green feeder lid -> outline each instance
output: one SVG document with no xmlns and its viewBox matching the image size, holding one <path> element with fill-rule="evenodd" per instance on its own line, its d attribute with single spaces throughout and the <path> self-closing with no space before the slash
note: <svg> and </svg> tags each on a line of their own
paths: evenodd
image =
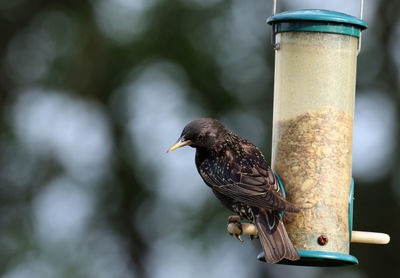
<svg viewBox="0 0 400 278">
<path fill-rule="evenodd" d="M 300 31 L 333 33 L 349 35 L 359 37 L 361 31 L 367 28 L 366 22 L 358 18 L 342 13 L 328 10 L 310 9 L 302 9 L 304 10 L 288 11 L 272 16 L 267 19 L 267 23 L 273 25 L 275 33 L 283 32 Z"/>
</svg>

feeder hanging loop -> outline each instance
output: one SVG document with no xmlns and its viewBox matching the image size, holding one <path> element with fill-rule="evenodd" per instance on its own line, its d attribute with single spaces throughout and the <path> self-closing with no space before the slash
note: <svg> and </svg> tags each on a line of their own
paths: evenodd
<svg viewBox="0 0 400 278">
<path fill-rule="evenodd" d="M 361 41 L 362 41 L 361 37 L 362 35 L 360 31 L 360 35 L 358 39 L 357 56 L 360 53 L 361 49 Z M 363 11 L 364 1 L 362 0 L 360 2 L 360 18 L 362 21 L 363 17 Z M 275 1 L 277 0 L 273 0 Z"/>
</svg>

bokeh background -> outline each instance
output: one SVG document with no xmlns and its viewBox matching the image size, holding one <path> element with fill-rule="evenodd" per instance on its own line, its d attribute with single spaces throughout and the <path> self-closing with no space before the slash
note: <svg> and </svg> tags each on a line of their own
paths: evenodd
<svg viewBox="0 0 400 278">
<path fill-rule="evenodd" d="M 274 52 L 270 44 L 270 27 L 264 22 L 272 13 L 272 0 L 94 0 L 90 1 L 52 0 L 1 0 L 0 8 L 0 276 L 6 278 L 93 277 L 97 278 L 148 277 L 324 277 L 359 278 L 389 275 L 399 278 L 400 194 L 400 143 L 398 139 L 400 98 L 400 2 L 395 0 L 365 0 L 364 15 L 370 28 L 363 33 L 362 50 L 358 58 L 357 97 L 356 101 L 353 174 L 356 182 L 354 224 L 356 230 L 379 231 L 391 234 L 392 240 L 389 246 L 353 245 L 350 252 L 360 260 L 360 266 L 340 268 L 289 267 L 258 262 L 255 257 L 261 249 L 257 241 L 240 243 L 226 233 L 226 217 L 231 214 L 221 206 L 197 174 L 194 163 L 194 149 L 186 148 L 166 155 L 165 151 L 177 139 L 186 122 L 201 116 L 211 116 L 219 119 L 229 128 L 260 146 L 266 157 L 270 157 L 271 139 Z M 306 8 L 331 9 L 359 16 L 359 1 L 278 0 L 278 11 Z"/>
</svg>

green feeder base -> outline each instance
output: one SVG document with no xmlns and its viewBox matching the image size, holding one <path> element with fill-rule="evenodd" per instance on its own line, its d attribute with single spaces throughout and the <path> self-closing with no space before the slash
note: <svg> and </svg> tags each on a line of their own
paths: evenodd
<svg viewBox="0 0 400 278">
<path fill-rule="evenodd" d="M 279 264 L 291 265 L 304 266 L 318 266 L 322 267 L 331 266 L 346 266 L 358 264 L 357 258 L 353 256 L 341 253 L 328 252 L 320 251 L 298 250 L 298 252 L 301 258 L 297 261 L 292 261 L 284 259 Z M 261 261 L 265 261 L 264 253 L 262 252 L 258 255 L 257 259 Z"/>
</svg>

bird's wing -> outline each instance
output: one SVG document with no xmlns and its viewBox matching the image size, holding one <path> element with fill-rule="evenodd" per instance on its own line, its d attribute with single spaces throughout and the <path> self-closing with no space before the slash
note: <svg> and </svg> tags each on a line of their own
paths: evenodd
<svg viewBox="0 0 400 278">
<path fill-rule="evenodd" d="M 248 205 L 276 210 L 297 211 L 297 208 L 283 199 L 278 183 L 271 169 L 261 155 L 262 162 L 260 159 L 254 159 L 247 154 L 245 159 L 251 160 L 251 163 L 248 162 L 246 167 L 234 164 L 229 168 L 221 166 L 218 162 L 212 162 L 208 164 L 205 172 L 200 169 L 200 173 L 205 182 L 216 191 L 237 201 Z"/>
<path fill-rule="evenodd" d="M 292 206 L 281 197 L 280 197 L 278 192 L 275 188 L 276 184 L 269 184 L 266 178 L 262 176 L 256 175 L 240 174 L 241 180 L 236 182 L 231 179 L 227 179 L 225 175 L 221 176 L 217 174 L 215 175 L 207 175 L 203 177 L 208 184 L 215 190 L 235 200 L 248 205 L 253 206 L 277 210 L 293 211 Z"/>
</svg>

